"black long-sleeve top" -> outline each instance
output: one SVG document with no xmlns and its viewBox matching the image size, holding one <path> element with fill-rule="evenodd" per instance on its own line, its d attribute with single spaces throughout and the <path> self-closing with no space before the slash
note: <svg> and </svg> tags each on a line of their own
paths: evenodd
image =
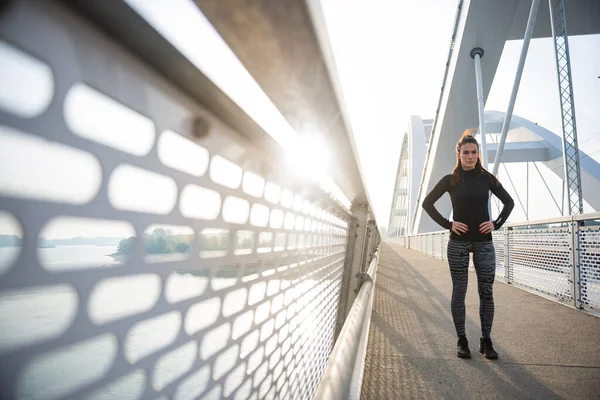
<svg viewBox="0 0 600 400">
<path fill-rule="evenodd" d="M 512 198 L 499 182 L 488 173 L 474 169 L 463 172 L 463 182 L 457 186 L 451 186 L 451 175 L 444 176 L 423 201 L 423 207 L 433 220 L 446 229 L 452 229 L 452 222 L 442 216 L 435 207 L 435 203 L 444 193 L 448 192 L 451 198 L 454 221 L 461 222 L 468 226 L 468 232 L 458 235 L 452 231 L 450 238 L 454 240 L 469 241 L 485 241 L 492 240 L 491 233 L 485 234 L 479 233 L 479 224 L 490 220 L 488 209 L 489 190 L 503 203 L 503 208 L 497 219 L 493 223 L 495 230 L 499 229 L 505 222 L 514 207 L 514 202 Z"/>
</svg>

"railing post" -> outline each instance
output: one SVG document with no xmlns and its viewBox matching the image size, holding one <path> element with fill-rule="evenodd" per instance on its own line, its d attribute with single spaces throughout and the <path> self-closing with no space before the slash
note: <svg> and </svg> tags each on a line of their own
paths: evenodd
<svg viewBox="0 0 600 400">
<path fill-rule="evenodd" d="M 571 277 L 570 281 L 571 285 L 572 305 L 576 308 L 581 308 L 580 293 L 580 282 L 579 259 L 579 221 L 573 220 L 569 225 L 569 229 L 571 244 L 571 253 L 570 257 L 571 261 Z"/>
<path fill-rule="evenodd" d="M 341 329 L 356 297 L 356 292 L 353 290 L 360 285 L 359 274 L 361 271 L 365 248 L 367 244 L 367 229 L 369 217 L 369 211 L 367 205 L 358 205 L 352 207 L 351 212 L 353 216 L 351 222 L 354 228 L 354 233 L 349 228 L 349 240 L 347 246 L 346 256 L 342 280 L 342 284 L 338 306 L 338 314 L 336 320 L 336 338 Z"/>
<path fill-rule="evenodd" d="M 509 234 L 511 229 L 513 228 L 506 228 L 506 226 L 503 230 L 504 238 L 504 259 L 505 275 L 504 279 L 507 284 L 510 284 L 510 243 Z"/>
<path fill-rule="evenodd" d="M 369 235 L 368 250 L 366 259 L 361 270 L 362 272 L 366 272 L 369 267 L 369 265 L 374 256 L 378 243 L 378 231 L 375 219 L 368 222 L 369 228 Z"/>
<path fill-rule="evenodd" d="M 352 217 L 348 224 L 346 249 L 340 289 L 340 294 L 338 302 L 338 310 L 336 318 L 336 327 L 334 335 L 334 341 L 336 341 L 345 321 L 349 294 L 350 282 L 353 273 L 352 268 L 355 246 L 356 240 L 358 235 L 357 231 L 359 227 L 356 217 Z"/>
<path fill-rule="evenodd" d="M 374 221 L 367 221 L 367 225 L 366 236 L 365 238 L 361 264 L 359 272 L 365 272 L 368 268 L 368 264 L 370 261 L 370 255 L 371 245 L 373 237 L 373 227 Z M 358 293 L 359 288 L 360 284 L 356 287 L 355 292 Z"/>
</svg>

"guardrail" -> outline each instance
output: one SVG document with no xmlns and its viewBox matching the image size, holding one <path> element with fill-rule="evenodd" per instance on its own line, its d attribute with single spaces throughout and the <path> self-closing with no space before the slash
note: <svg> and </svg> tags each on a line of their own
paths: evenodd
<svg viewBox="0 0 600 400">
<path fill-rule="evenodd" d="M 497 268 L 496 273 L 497 279 L 558 301 L 562 303 L 600 315 L 600 212 L 507 224 L 500 230 L 493 233 L 493 240 L 496 251 Z M 448 231 L 434 232 L 396 238 L 393 240 L 406 247 L 445 261 L 449 235 Z"/>
<path fill-rule="evenodd" d="M 8 7 L 0 7 L 0 57 L 3 66 L 0 76 L 0 373 L 1 398 L 262 398 L 310 398 L 319 383 L 335 341 L 338 307 L 351 303 L 355 272 L 367 265 L 380 236 L 365 204 L 348 210 L 333 197 L 285 166 L 285 150 L 252 139 L 254 124 L 170 43 L 146 23 L 126 2 L 76 2 L 12 1 Z M 244 131 L 222 120 L 223 116 L 238 121 Z M 214 113 L 212 100 L 228 113 Z"/>
<path fill-rule="evenodd" d="M 373 299 L 376 271 L 379 255 L 378 249 L 372 259 L 368 271 L 360 274 L 361 285 L 356 298 L 331 354 L 322 378 L 312 399 L 334 400 L 359 399 L 361 391 L 365 357 Z"/>
</svg>

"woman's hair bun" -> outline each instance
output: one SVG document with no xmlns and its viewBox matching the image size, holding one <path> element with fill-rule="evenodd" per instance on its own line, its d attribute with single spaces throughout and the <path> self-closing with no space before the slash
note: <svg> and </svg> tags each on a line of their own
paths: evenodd
<svg viewBox="0 0 600 400">
<path fill-rule="evenodd" d="M 463 139 L 469 137 L 474 138 L 473 132 L 474 134 L 476 130 L 475 128 L 469 128 L 464 131 L 461 138 Z"/>
</svg>

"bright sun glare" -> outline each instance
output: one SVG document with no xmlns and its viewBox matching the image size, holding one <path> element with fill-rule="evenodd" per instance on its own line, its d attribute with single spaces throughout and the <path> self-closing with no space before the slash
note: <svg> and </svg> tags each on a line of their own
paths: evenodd
<svg viewBox="0 0 600 400">
<path fill-rule="evenodd" d="M 316 134 L 298 135 L 257 83 L 196 5 L 190 0 L 165 0 L 159 1 L 127 0 L 128 4 L 162 35 L 168 40 L 202 72 L 232 99 L 276 141 L 289 153 L 290 166 L 300 175 L 318 181 L 322 189 L 334 196 L 344 206 L 349 207 L 350 202 L 327 174 L 327 150 Z"/>
<path fill-rule="evenodd" d="M 289 165 L 294 172 L 300 176 L 317 182 L 321 182 L 324 172 L 329 168 L 329 152 L 323 140 L 317 134 L 306 134 L 299 137 L 295 145 L 287 149 Z"/>
</svg>

